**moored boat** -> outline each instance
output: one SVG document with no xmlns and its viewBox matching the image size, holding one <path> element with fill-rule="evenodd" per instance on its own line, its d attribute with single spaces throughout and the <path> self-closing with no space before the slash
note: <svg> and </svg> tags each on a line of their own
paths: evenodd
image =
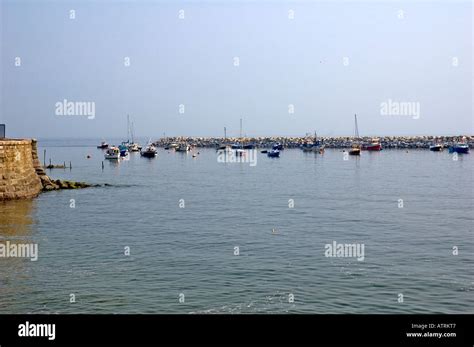
<svg viewBox="0 0 474 347">
<path fill-rule="evenodd" d="M 121 157 L 125 157 L 127 156 L 129 152 L 128 151 L 128 146 L 125 144 L 123 143 L 118 147 L 120 154 Z"/>
<path fill-rule="evenodd" d="M 173 149 L 176 150 L 179 146 L 179 144 L 175 143 L 171 143 L 167 146 L 169 150 Z"/>
<path fill-rule="evenodd" d="M 365 144 L 362 146 L 362 150 L 373 151 L 380 151 L 382 150 L 382 146 L 378 138 L 373 138 L 370 144 Z"/>
<path fill-rule="evenodd" d="M 132 142 L 129 146 L 129 151 L 132 152 L 139 152 L 140 150 L 140 146 L 136 143 Z"/>
<path fill-rule="evenodd" d="M 439 144 L 432 144 L 434 145 L 430 145 L 429 150 L 432 151 L 438 152 L 442 150 L 443 146 Z"/>
<path fill-rule="evenodd" d="M 156 147 L 151 143 L 149 143 L 145 148 L 144 150 L 140 152 L 141 156 L 149 158 L 152 158 L 156 157 L 157 153 Z"/>
<path fill-rule="evenodd" d="M 323 154 L 325 150 L 325 146 L 318 141 L 318 143 L 315 143 L 312 148 L 313 152 Z"/>
<path fill-rule="evenodd" d="M 349 151 L 349 155 L 360 155 L 361 150 L 360 147 L 352 147 Z"/>
<path fill-rule="evenodd" d="M 142 148 L 139 144 L 135 142 L 135 136 L 134 125 L 134 121 L 130 122 L 129 117 L 130 116 L 127 116 L 129 131 L 130 136 L 131 134 L 131 142 L 128 141 L 128 148 L 130 152 L 140 152 Z"/>
<path fill-rule="evenodd" d="M 218 152 L 230 152 L 232 151 L 232 147 L 229 145 L 220 145 L 217 149 Z"/>
<path fill-rule="evenodd" d="M 102 141 L 100 145 L 96 147 L 99 149 L 106 149 L 110 146 L 109 145 L 106 141 Z"/>
<path fill-rule="evenodd" d="M 351 148 L 349 151 L 349 155 L 353 155 L 355 156 L 360 155 L 361 149 L 360 143 L 358 142 L 359 138 L 358 125 L 357 120 L 357 116 L 355 115 L 355 121 L 354 140 Z"/>
<path fill-rule="evenodd" d="M 463 143 L 458 143 L 450 147 L 449 148 L 449 153 L 455 153 L 464 154 L 468 154 L 469 152 L 469 147 L 467 144 Z"/>
<path fill-rule="evenodd" d="M 449 153 L 455 153 L 464 154 L 468 154 L 469 152 L 469 145 L 467 144 L 467 140 L 465 136 L 463 137 L 462 137 L 461 141 L 458 142 L 449 147 Z"/>
<path fill-rule="evenodd" d="M 317 139 L 317 135 L 315 131 L 313 141 L 312 143 L 307 141 L 302 145 L 300 147 L 303 151 L 304 152 L 309 152 L 320 153 L 320 154 L 324 153 L 325 146 L 324 145 L 321 141 Z"/>
<path fill-rule="evenodd" d="M 279 150 L 280 150 L 280 151 L 284 149 L 283 145 L 281 143 L 277 142 L 278 143 L 273 144 L 272 149 Z"/>
<path fill-rule="evenodd" d="M 216 149 L 218 151 L 225 151 L 227 152 L 231 150 L 231 144 L 230 146 L 227 142 L 226 127 L 224 127 L 224 141 L 219 144 L 217 144 Z"/>
<path fill-rule="evenodd" d="M 175 148 L 176 153 L 177 152 L 186 152 L 190 151 L 191 147 L 186 143 L 182 143 L 178 145 L 179 146 Z"/>
<path fill-rule="evenodd" d="M 120 152 L 119 148 L 112 146 L 113 147 L 109 147 L 104 155 L 105 159 L 114 160 L 116 160 L 120 159 Z"/>
<path fill-rule="evenodd" d="M 276 149 L 272 149 L 272 150 L 267 152 L 267 156 L 270 157 L 279 157 L 280 155 L 280 151 Z"/>
<path fill-rule="evenodd" d="M 235 149 L 235 155 L 239 157 L 244 156 L 245 156 L 246 150 L 239 148 L 240 149 Z"/>
</svg>

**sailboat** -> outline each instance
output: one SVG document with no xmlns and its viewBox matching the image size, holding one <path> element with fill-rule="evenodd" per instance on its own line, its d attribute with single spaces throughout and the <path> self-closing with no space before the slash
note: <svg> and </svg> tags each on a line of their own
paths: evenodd
<svg viewBox="0 0 474 347">
<path fill-rule="evenodd" d="M 357 117 L 355 114 L 355 134 L 354 132 L 355 137 L 355 141 L 357 141 L 357 142 L 352 144 L 352 148 L 349 151 L 349 155 L 360 155 L 361 147 L 359 143 L 358 142 L 359 138 L 358 125 L 357 121 Z"/>
<path fill-rule="evenodd" d="M 134 121 L 130 122 L 130 118 L 128 114 L 127 116 L 127 122 L 128 132 L 128 136 L 131 136 L 131 142 L 128 141 L 130 140 L 127 140 L 128 146 L 130 152 L 138 152 L 143 148 L 137 143 L 135 143 L 134 138 Z"/>
<path fill-rule="evenodd" d="M 240 118 L 240 130 L 239 145 L 233 146 L 231 147 L 235 149 L 236 155 L 237 156 L 244 156 L 245 151 L 244 148 L 242 138 L 242 118 Z"/>
<path fill-rule="evenodd" d="M 129 154 L 130 140 L 129 135 L 130 137 L 130 125 L 129 116 L 127 113 L 127 140 L 122 142 L 118 147 L 120 151 L 120 156 L 123 157 L 127 156 Z"/>
<path fill-rule="evenodd" d="M 217 151 L 222 151 L 229 152 L 232 150 L 232 146 L 227 143 L 226 131 L 226 127 L 224 127 L 224 138 L 223 142 L 217 145 Z"/>
</svg>

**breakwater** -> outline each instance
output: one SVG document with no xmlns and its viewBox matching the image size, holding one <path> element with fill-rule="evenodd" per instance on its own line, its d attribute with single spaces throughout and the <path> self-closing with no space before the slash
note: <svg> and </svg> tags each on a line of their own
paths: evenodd
<svg viewBox="0 0 474 347">
<path fill-rule="evenodd" d="M 252 144 L 259 148 L 269 148 L 275 143 L 280 143 L 287 148 L 296 148 L 305 143 L 311 142 L 315 139 L 311 136 L 299 137 L 293 137 L 276 136 L 272 137 L 246 137 L 242 138 L 234 137 L 224 139 L 219 137 L 170 137 L 162 138 L 155 142 L 155 146 L 165 147 L 172 143 L 177 143 L 186 142 L 190 145 L 196 147 L 208 147 L 212 148 L 224 144 L 241 143 L 248 144 Z M 449 147 L 464 138 L 470 147 L 474 149 L 474 135 L 458 135 L 456 136 L 385 136 L 377 137 L 383 148 L 390 149 L 429 149 L 429 146 L 435 143 L 439 143 L 445 147 Z M 343 137 L 318 137 L 324 144 L 328 148 L 350 148 L 356 139 L 353 137 L 345 136 Z M 363 143 L 370 143 L 374 137 L 361 137 L 356 140 Z"/>
</svg>

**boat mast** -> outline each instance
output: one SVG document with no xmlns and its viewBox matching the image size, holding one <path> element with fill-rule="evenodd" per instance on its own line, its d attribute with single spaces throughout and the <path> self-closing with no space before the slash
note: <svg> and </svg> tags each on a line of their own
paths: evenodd
<svg viewBox="0 0 474 347">
<path fill-rule="evenodd" d="M 129 142 L 130 138 L 130 123 L 129 116 L 127 113 L 127 142 Z"/>
<path fill-rule="evenodd" d="M 357 116 L 355 113 L 355 136 L 358 140 L 359 136 L 358 125 L 357 119 Z"/>
<path fill-rule="evenodd" d="M 240 118 L 240 143 L 242 148 L 243 148 L 242 133 L 242 118 Z"/>
</svg>

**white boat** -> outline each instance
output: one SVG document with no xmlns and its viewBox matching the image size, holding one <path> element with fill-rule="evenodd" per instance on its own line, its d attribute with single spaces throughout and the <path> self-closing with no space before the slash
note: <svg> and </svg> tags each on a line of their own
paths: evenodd
<svg viewBox="0 0 474 347">
<path fill-rule="evenodd" d="M 174 149 L 176 150 L 179 146 L 179 144 L 175 143 L 170 143 L 172 144 L 169 144 L 169 146 L 166 146 L 170 149 Z"/>
<path fill-rule="evenodd" d="M 120 152 L 119 148 L 115 147 L 109 147 L 104 155 L 105 159 L 114 160 L 116 160 L 120 159 Z"/>
<path fill-rule="evenodd" d="M 182 143 L 177 147 L 175 148 L 176 152 L 187 152 L 191 150 L 191 147 L 186 143 Z"/>
<path fill-rule="evenodd" d="M 140 150 L 140 146 L 136 143 L 132 142 L 129 146 L 129 151 L 132 152 L 139 152 Z"/>
</svg>

